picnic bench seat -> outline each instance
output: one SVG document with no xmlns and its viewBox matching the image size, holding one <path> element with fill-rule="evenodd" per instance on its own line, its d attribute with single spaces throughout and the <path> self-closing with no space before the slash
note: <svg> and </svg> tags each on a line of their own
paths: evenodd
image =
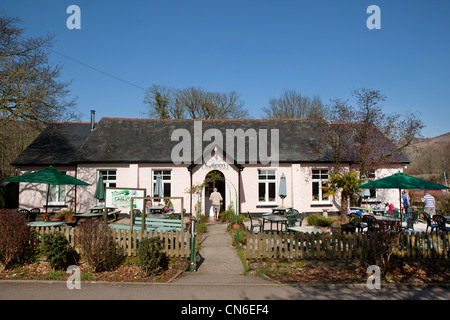
<svg viewBox="0 0 450 320">
<path fill-rule="evenodd" d="M 181 231 L 184 226 L 184 222 L 180 220 L 176 219 L 169 219 L 149 218 L 145 218 L 145 224 L 146 230 L 151 231 L 149 230 L 162 231 Z M 142 217 L 136 217 L 133 227 L 134 230 L 142 230 Z M 110 227 L 116 229 L 121 229 L 126 230 L 130 229 L 130 225 L 109 224 Z"/>
</svg>

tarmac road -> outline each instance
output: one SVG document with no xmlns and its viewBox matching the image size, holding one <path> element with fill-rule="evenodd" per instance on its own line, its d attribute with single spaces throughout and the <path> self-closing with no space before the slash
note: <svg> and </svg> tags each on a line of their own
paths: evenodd
<svg viewBox="0 0 450 320">
<path fill-rule="evenodd" d="M 446 300 L 450 300 L 450 286 L 412 285 L 381 285 L 381 289 L 369 289 L 364 285 L 301 285 L 295 286 L 275 284 L 260 278 L 245 276 L 225 276 L 215 275 L 213 279 L 208 275 L 189 275 L 169 284 L 115 283 L 101 283 L 81 282 L 81 289 L 68 289 L 66 283 L 61 281 L 0 281 L 0 300 L 7 300 L 190 300 L 311 300 Z"/>
</svg>

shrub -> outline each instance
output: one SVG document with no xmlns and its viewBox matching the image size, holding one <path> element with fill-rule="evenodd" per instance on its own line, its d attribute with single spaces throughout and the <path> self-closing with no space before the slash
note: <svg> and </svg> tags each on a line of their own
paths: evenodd
<svg viewBox="0 0 450 320">
<path fill-rule="evenodd" d="M 69 266 L 73 264 L 77 264 L 78 255 L 74 249 L 70 245 L 68 240 L 62 233 L 58 232 L 53 233 L 44 235 L 43 240 L 41 246 L 42 253 L 46 256 L 53 270 L 64 270 Z"/>
<path fill-rule="evenodd" d="M 26 217 L 20 215 L 16 210 L 2 209 L 0 212 L 0 263 L 2 267 L 6 269 L 15 264 L 22 263 L 29 260 L 34 256 L 36 239 L 31 229 L 27 225 Z"/>
<path fill-rule="evenodd" d="M 335 219 L 324 217 L 318 213 L 316 213 L 309 215 L 307 218 L 308 225 L 314 226 L 329 227 L 333 224 L 334 220 Z"/>
<path fill-rule="evenodd" d="M 243 228 L 239 228 L 238 231 L 238 243 L 241 245 L 245 245 L 247 240 L 247 231 Z M 236 241 L 235 230 L 233 230 L 232 235 L 233 242 L 233 246 L 236 246 Z"/>
<path fill-rule="evenodd" d="M 167 269 L 168 267 L 168 258 L 166 254 L 162 251 L 163 243 L 160 239 L 156 237 L 150 238 L 145 238 L 140 241 L 137 250 L 137 255 L 139 260 L 139 264 L 142 270 L 147 276 L 152 275 L 158 274 Z"/>
<path fill-rule="evenodd" d="M 117 267 L 124 261 L 124 255 L 122 250 L 116 241 L 113 231 L 106 225 L 98 220 L 90 219 L 81 222 L 77 228 L 76 241 L 76 246 L 79 247 L 82 255 L 94 272 L 98 272 L 115 269 Z"/>
</svg>

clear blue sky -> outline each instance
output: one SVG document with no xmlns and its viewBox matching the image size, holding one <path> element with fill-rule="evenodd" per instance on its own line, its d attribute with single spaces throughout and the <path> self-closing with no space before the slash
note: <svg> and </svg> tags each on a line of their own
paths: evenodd
<svg viewBox="0 0 450 320">
<path fill-rule="evenodd" d="M 252 118 L 262 118 L 261 108 L 267 105 L 270 98 L 277 97 L 285 90 L 294 89 L 308 95 L 319 94 L 325 103 L 334 98 L 351 98 L 351 89 L 363 87 L 378 89 L 388 97 L 384 105 L 384 112 L 417 112 L 427 126 L 423 132 L 424 136 L 431 137 L 449 132 L 450 102 L 450 0 L 414 1 L 382 0 L 334 0 L 286 1 L 246 0 L 136 1 L 2 0 L 1 6 L 9 16 L 17 16 L 22 19 L 27 35 L 36 36 L 50 32 L 56 35 L 54 50 L 135 85 L 129 85 L 56 54 L 52 54 L 52 61 L 63 64 L 63 80 L 74 79 L 70 89 L 73 95 L 78 97 L 78 109 L 84 116 L 82 120 L 89 121 L 90 110 L 95 108 L 97 121 L 101 116 L 136 118 L 142 117 L 144 92 L 141 88 L 146 88 L 155 83 L 176 88 L 199 86 L 206 90 L 228 92 L 233 90 L 240 93 Z M 81 30 L 70 30 L 66 27 L 67 7 L 74 4 L 81 8 Z M 381 30 L 370 30 L 366 27 L 367 7 L 373 4 L 381 8 Z"/>
</svg>

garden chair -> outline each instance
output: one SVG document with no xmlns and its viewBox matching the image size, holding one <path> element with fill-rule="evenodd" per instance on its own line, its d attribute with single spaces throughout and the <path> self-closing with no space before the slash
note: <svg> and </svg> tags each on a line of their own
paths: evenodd
<svg viewBox="0 0 450 320">
<path fill-rule="evenodd" d="M 400 212 L 396 209 L 392 210 L 387 210 L 386 214 L 385 215 L 385 216 L 393 218 L 395 218 L 399 219 L 400 217 Z"/>
<path fill-rule="evenodd" d="M 26 209 L 20 209 L 19 208 L 18 213 L 26 218 L 27 222 L 31 222 L 30 219 L 30 211 Z"/>
<path fill-rule="evenodd" d="M 259 232 L 263 232 L 264 230 L 264 225 L 261 219 L 252 217 L 249 211 L 247 213 L 250 220 L 251 225 L 250 229 L 250 233 L 253 233 L 254 228 L 258 228 L 259 226 Z"/>
<path fill-rule="evenodd" d="M 414 230 L 414 225 L 418 220 L 418 212 L 416 211 L 411 211 L 407 220 L 407 224 L 406 229 L 410 229 Z"/>
<path fill-rule="evenodd" d="M 434 223 L 432 223 L 432 220 L 430 216 L 427 212 L 423 211 L 422 213 L 427 223 L 427 226 L 426 231 L 427 233 L 429 226 L 431 229 L 431 231 L 432 233 L 434 229 L 438 229 L 438 224 Z"/>
<path fill-rule="evenodd" d="M 379 229 L 376 218 L 370 215 L 365 215 L 362 217 L 362 221 L 366 223 L 368 228 L 367 231 L 369 232 L 378 231 Z"/>
<path fill-rule="evenodd" d="M 355 225 L 359 232 L 362 232 L 364 228 L 367 228 L 368 226 L 367 224 L 362 221 L 362 216 L 356 213 L 351 213 L 350 216 L 352 223 Z"/>
<path fill-rule="evenodd" d="M 450 231 L 450 227 L 446 227 L 446 220 L 443 216 L 436 214 L 431 218 L 437 223 L 438 227 L 439 230 L 444 231 Z"/>
<path fill-rule="evenodd" d="M 299 226 L 302 226 L 302 223 L 305 217 L 305 213 L 299 213 L 299 211 L 295 209 L 290 209 L 286 214 L 286 218 L 288 219 L 287 226 L 288 227 L 293 227 L 295 226 L 297 221 L 300 221 Z"/>
</svg>

